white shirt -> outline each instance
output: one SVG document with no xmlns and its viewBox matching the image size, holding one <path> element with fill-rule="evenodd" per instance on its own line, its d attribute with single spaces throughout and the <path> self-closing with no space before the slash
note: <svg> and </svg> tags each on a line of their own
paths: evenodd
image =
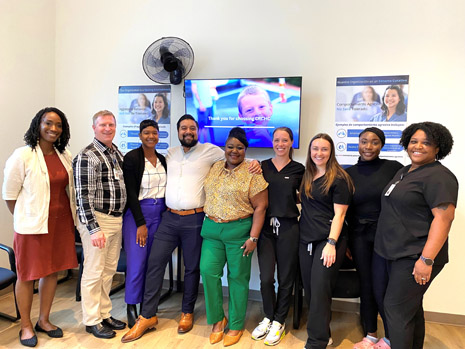
<svg viewBox="0 0 465 349">
<path fill-rule="evenodd" d="M 150 161 L 145 158 L 145 163 L 144 172 L 142 177 L 140 189 L 138 197 L 139 201 L 145 199 L 156 199 L 165 197 L 166 181 L 166 172 L 160 161 L 156 161 L 156 167 L 154 167 Z"/>
<path fill-rule="evenodd" d="M 16 200 L 14 212 L 14 230 L 19 234 L 48 234 L 48 221 L 50 197 L 50 181 L 47 166 L 45 162 L 44 156 L 39 145 L 34 149 L 28 146 L 24 146 L 15 150 L 6 163 L 4 171 L 3 194 L 3 200 Z M 56 151 L 60 159 L 68 174 L 69 182 L 67 188 L 68 197 L 70 198 L 70 207 L 74 220 L 76 217 L 75 194 L 73 180 L 73 173 L 71 161 L 71 153 L 66 149 L 62 154 Z"/>
<path fill-rule="evenodd" d="M 186 210 L 203 207 L 205 202 L 204 181 L 211 167 L 215 162 L 224 158 L 224 152 L 221 148 L 209 143 L 202 144 L 198 144 L 185 153 L 182 146 L 169 148 L 166 157 L 168 170 L 167 171 L 166 204 L 169 208 L 177 210 Z"/>
</svg>

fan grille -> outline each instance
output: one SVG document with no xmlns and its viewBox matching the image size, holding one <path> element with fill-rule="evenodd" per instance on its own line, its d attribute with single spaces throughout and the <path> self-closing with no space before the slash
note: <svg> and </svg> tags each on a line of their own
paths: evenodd
<svg viewBox="0 0 465 349">
<path fill-rule="evenodd" d="M 165 70 L 162 62 L 161 61 L 161 56 L 160 49 L 169 51 L 171 53 L 180 61 L 184 69 L 182 76 L 183 80 L 188 74 L 192 68 L 194 60 L 194 54 L 190 45 L 185 41 L 177 37 L 164 37 L 157 40 L 150 45 L 146 50 L 143 56 L 142 64 L 145 73 L 152 81 L 163 84 L 170 84 L 170 73 Z"/>
</svg>

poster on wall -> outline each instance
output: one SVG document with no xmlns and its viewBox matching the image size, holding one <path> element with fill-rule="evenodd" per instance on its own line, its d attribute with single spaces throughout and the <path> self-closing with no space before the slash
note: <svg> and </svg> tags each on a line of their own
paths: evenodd
<svg viewBox="0 0 465 349">
<path fill-rule="evenodd" d="M 404 156 L 403 148 L 399 144 L 400 136 L 407 123 L 408 91 L 409 75 L 392 76 L 352 77 L 337 77 L 336 86 L 335 139 L 336 155 L 340 164 L 347 165 L 355 164 L 358 159 L 358 137 L 361 131 L 368 127 L 378 127 L 384 131 L 386 138 L 386 142 L 382 150 L 381 157 L 397 160 L 401 162 Z"/>
<path fill-rule="evenodd" d="M 152 86 L 120 86 L 118 94 L 118 110 L 117 125 L 116 144 L 123 154 L 133 149 L 138 148 L 141 144 L 139 137 L 139 126 L 140 122 L 147 119 L 151 119 L 157 121 L 159 128 L 159 141 L 155 149 L 162 154 L 165 154 L 170 145 L 170 123 L 171 85 L 154 85 Z"/>
</svg>

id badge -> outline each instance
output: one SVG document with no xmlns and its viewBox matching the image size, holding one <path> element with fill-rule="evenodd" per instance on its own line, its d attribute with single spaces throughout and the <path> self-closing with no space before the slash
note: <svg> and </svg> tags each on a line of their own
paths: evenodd
<svg viewBox="0 0 465 349">
<path fill-rule="evenodd" d="M 390 195 L 396 186 L 401 180 L 402 182 L 402 180 L 404 176 L 404 174 L 401 174 L 400 179 L 394 183 L 392 184 L 391 185 L 384 195 L 385 196 L 390 196 Z"/>
<path fill-rule="evenodd" d="M 114 178 L 117 180 L 118 180 L 122 179 L 120 177 L 120 175 L 116 168 L 113 169 L 114 174 Z"/>
<path fill-rule="evenodd" d="M 393 184 L 389 187 L 389 188 L 384 195 L 386 196 L 390 196 L 391 193 L 396 186 L 398 182 L 397 182 Z"/>
</svg>

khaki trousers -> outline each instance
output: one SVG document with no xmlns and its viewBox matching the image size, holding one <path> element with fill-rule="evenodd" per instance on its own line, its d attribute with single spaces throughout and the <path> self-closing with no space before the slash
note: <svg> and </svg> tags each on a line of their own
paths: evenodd
<svg viewBox="0 0 465 349">
<path fill-rule="evenodd" d="M 122 217 L 116 217 L 101 213 L 95 212 L 96 219 L 106 239 L 105 247 L 101 249 L 92 245 L 91 237 L 85 225 L 79 222 L 78 227 L 82 242 L 84 254 L 84 268 L 81 283 L 81 287 L 83 320 L 83 324 L 87 326 L 92 326 L 111 316 L 110 312 L 112 308 L 111 300 L 109 295 L 111 288 L 113 277 L 116 271 L 122 244 Z"/>
</svg>

